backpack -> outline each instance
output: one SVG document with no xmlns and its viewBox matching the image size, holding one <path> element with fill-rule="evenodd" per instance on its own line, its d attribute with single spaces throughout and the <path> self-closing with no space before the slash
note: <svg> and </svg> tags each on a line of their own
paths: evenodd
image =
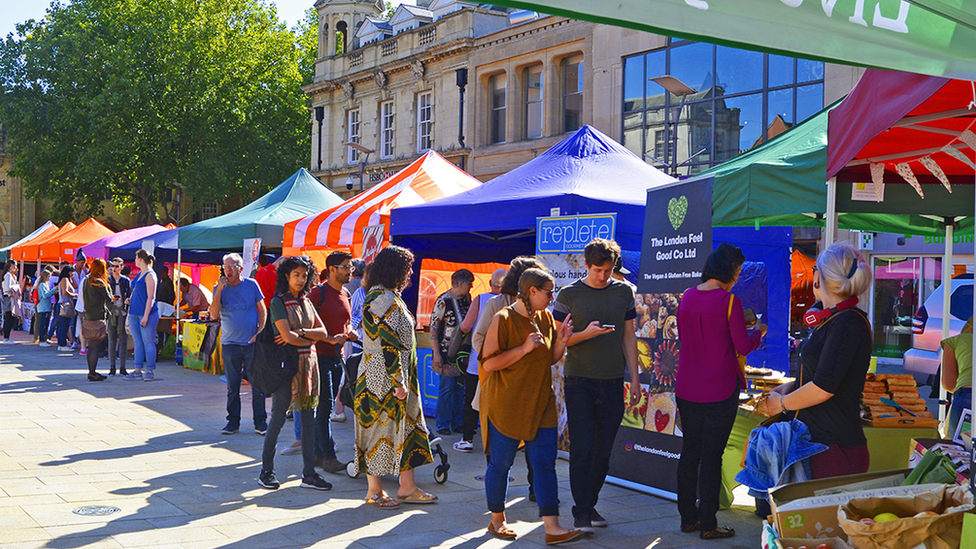
<svg viewBox="0 0 976 549">
<path fill-rule="evenodd" d="M 277 391 L 285 383 L 289 383 L 298 371 L 298 351 L 293 345 L 276 345 L 273 324 L 269 319 L 264 328 L 258 335 L 255 341 L 252 363 L 248 372 L 248 376 L 253 387 L 258 391 L 269 396 Z M 273 299 L 282 299 L 277 294 Z"/>
</svg>

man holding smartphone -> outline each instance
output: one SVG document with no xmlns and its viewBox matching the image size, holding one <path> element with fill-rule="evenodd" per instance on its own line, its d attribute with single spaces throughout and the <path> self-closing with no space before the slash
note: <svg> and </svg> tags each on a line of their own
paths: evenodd
<svg viewBox="0 0 976 549">
<path fill-rule="evenodd" d="M 562 288 L 555 302 L 554 318 L 561 324 L 568 317 L 572 318 L 574 332 L 568 344 L 564 370 L 565 397 L 570 441 L 570 483 L 575 505 L 573 506 L 574 528 L 593 533 L 593 527 L 606 527 L 608 521 L 597 512 L 595 507 L 609 468 L 611 449 L 624 414 L 624 402 L 621 396 L 625 370 L 629 371 L 631 381 L 638 381 L 635 295 L 633 289 L 623 282 L 612 279 L 612 273 L 620 254 L 620 248 L 614 241 L 597 238 L 586 245 L 584 253 L 588 273 L 586 277 Z M 632 405 L 641 399 L 640 383 L 632 383 L 627 397 Z"/>
</svg>

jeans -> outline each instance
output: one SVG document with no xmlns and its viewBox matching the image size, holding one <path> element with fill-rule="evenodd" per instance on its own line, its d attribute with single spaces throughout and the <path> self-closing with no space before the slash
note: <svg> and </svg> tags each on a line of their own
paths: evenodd
<svg viewBox="0 0 976 549">
<path fill-rule="evenodd" d="M 241 420 L 241 404 L 240 389 L 245 368 L 252 365 L 254 349 L 254 344 L 239 345 L 235 344 L 222 344 L 221 349 L 227 386 L 227 422 L 235 427 L 239 427 Z M 252 413 L 255 427 L 265 427 L 267 422 L 267 414 L 265 404 L 265 396 L 252 387 Z"/>
<path fill-rule="evenodd" d="M 955 391 L 952 395 L 952 402 L 948 420 L 949 430 L 947 438 L 952 439 L 955 434 L 956 430 L 964 409 L 972 409 L 972 387 L 965 387 Z"/>
<path fill-rule="evenodd" d="M 479 421 L 479 412 L 472 408 L 473 399 L 479 383 L 479 379 L 478 375 L 470 374 L 465 373 L 465 384 L 463 418 L 462 439 L 469 442 L 473 440 Z"/>
<path fill-rule="evenodd" d="M 314 438 L 315 454 L 325 460 L 337 459 L 335 444 L 331 432 L 331 417 L 338 380 L 341 379 L 342 368 L 340 359 L 336 357 L 324 356 L 319 356 L 318 360 L 320 375 L 320 388 L 319 405 L 315 412 L 314 425 Z"/>
<path fill-rule="evenodd" d="M 47 339 L 53 338 L 57 335 L 60 324 L 59 305 L 56 304 L 52 309 L 50 316 L 50 326 L 47 333 Z"/>
<path fill-rule="evenodd" d="M 557 428 L 538 428 L 535 439 L 525 442 L 525 451 L 534 473 L 535 490 L 540 516 L 559 516 L 558 506 L 557 483 L 555 471 L 555 462 L 557 451 Z M 484 480 L 489 511 L 495 513 L 504 512 L 507 495 L 509 473 L 519 446 L 520 441 L 501 434 L 489 420 L 487 428 L 490 448 L 490 457 Z"/>
<path fill-rule="evenodd" d="M 37 334 L 39 343 L 43 343 L 47 341 L 48 337 L 48 326 L 51 313 L 49 310 L 44 312 L 38 312 L 35 324 L 36 328 L 35 333 Z"/>
<path fill-rule="evenodd" d="M 128 319 L 130 329 L 134 342 L 134 365 L 135 369 L 141 369 L 144 363 L 147 370 L 151 372 L 156 368 L 156 350 L 155 341 L 156 329 L 159 317 L 158 312 L 151 313 L 144 328 L 140 323 L 142 316 L 130 313 Z"/>
<path fill-rule="evenodd" d="M 71 324 L 74 322 L 74 317 L 69 317 L 59 316 L 58 319 L 59 322 L 58 327 L 58 347 L 67 347 L 69 344 L 68 337 Z"/>
<path fill-rule="evenodd" d="M 682 449 L 677 472 L 677 502 L 682 525 L 690 525 L 700 521 L 702 531 L 716 530 L 717 526 L 716 512 L 719 508 L 719 496 L 722 483 L 722 458 L 735 420 L 738 403 L 738 389 L 730 397 L 718 402 L 699 403 L 677 398 L 677 406 L 682 421 L 683 435 Z"/>
<path fill-rule="evenodd" d="M 292 389 L 291 383 L 285 382 L 272 396 L 272 410 L 271 419 L 264 440 L 262 456 L 262 472 L 273 472 L 277 440 L 285 421 L 286 412 L 291 404 Z M 314 410 L 309 409 L 294 412 L 295 418 L 301 417 L 302 435 L 303 477 L 315 474 L 313 419 Z"/>
<path fill-rule="evenodd" d="M 126 364 L 128 345 L 128 336 L 125 329 L 125 324 L 127 316 L 124 312 L 113 310 L 107 317 L 107 333 L 110 368 L 111 373 L 116 371 L 116 362 L 118 356 L 119 370 L 124 375 L 126 371 L 125 363 Z"/>
<path fill-rule="evenodd" d="M 577 518 L 589 518 L 595 506 L 609 469 L 610 456 L 614 441 L 624 414 L 623 379 L 601 380 L 567 375 L 565 379 L 565 395 L 569 435 L 572 447 L 570 454 L 570 485 L 574 500 L 573 516 Z"/>
<path fill-rule="evenodd" d="M 463 417 L 465 390 L 464 376 L 453 376 L 441 375 L 435 417 L 435 423 L 437 431 L 448 430 L 456 430 L 461 428 L 463 424 Z"/>
</svg>

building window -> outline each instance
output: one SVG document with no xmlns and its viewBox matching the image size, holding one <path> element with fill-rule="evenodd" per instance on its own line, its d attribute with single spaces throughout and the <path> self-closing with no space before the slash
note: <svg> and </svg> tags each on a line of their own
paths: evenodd
<svg viewBox="0 0 976 549">
<path fill-rule="evenodd" d="M 543 131 L 543 68 L 541 64 L 525 69 L 525 135 L 527 139 L 532 139 L 542 137 Z"/>
<path fill-rule="evenodd" d="M 395 118 L 393 101 L 388 101 L 381 104 L 381 158 L 391 158 L 394 153 L 394 130 Z"/>
<path fill-rule="evenodd" d="M 433 129 L 432 114 L 432 92 L 421 93 L 417 97 L 417 136 L 418 152 L 422 153 L 432 148 L 432 133 Z"/>
<path fill-rule="evenodd" d="M 356 143 L 360 143 L 360 111 L 358 109 L 348 111 L 347 115 L 348 119 L 347 126 L 347 142 Z M 359 161 L 359 153 L 354 147 L 347 147 L 348 163 L 353 165 Z"/>
<path fill-rule="evenodd" d="M 506 74 L 499 74 L 489 78 L 490 102 L 490 143 L 505 143 L 506 131 L 505 123 L 507 94 L 506 90 L 507 82 L 507 78 Z"/>
<path fill-rule="evenodd" d="M 684 175 L 698 173 L 732 158 L 785 131 L 823 109 L 824 63 L 674 39 L 665 48 L 625 58 L 623 70 L 623 144 L 653 165 L 671 172 L 670 166 L 677 165 L 677 173 Z M 681 100 L 648 79 L 665 75 L 675 76 L 696 92 L 685 97 L 685 107 L 679 113 L 677 107 Z"/>
<path fill-rule="evenodd" d="M 582 127 L 583 92 L 583 85 L 584 63 L 582 54 L 564 59 L 562 63 L 563 71 L 563 132 L 572 132 Z"/>
<path fill-rule="evenodd" d="M 202 207 L 201 218 L 204 220 L 213 218 L 218 216 L 218 205 L 216 201 L 204 201 Z"/>
</svg>

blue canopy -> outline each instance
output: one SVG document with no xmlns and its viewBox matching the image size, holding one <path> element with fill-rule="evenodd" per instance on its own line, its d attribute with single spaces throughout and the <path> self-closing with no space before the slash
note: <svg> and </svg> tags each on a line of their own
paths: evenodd
<svg viewBox="0 0 976 549">
<path fill-rule="evenodd" d="M 617 212 L 616 239 L 624 249 L 639 250 L 640 246 L 647 189 L 674 181 L 671 177 L 652 167 L 614 140 L 590 126 L 585 126 L 529 162 L 472 190 L 424 204 L 402 207 L 391 210 L 391 235 L 393 242 L 407 247 L 424 256 L 459 262 L 509 261 L 514 255 L 534 251 L 536 218 L 550 216 L 553 208 L 558 208 L 561 215 Z"/>
</svg>

